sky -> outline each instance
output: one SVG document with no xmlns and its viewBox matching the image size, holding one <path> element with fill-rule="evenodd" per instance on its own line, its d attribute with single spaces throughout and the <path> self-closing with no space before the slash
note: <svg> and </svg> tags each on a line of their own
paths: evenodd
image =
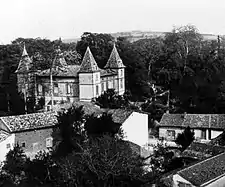
<svg viewBox="0 0 225 187">
<path fill-rule="evenodd" d="M 109 33 L 136 30 L 149 31 L 171 31 L 174 26 L 180 26 L 190 24 L 195 25 L 198 29 L 200 33 L 219 34 L 225 34 L 225 0 L 0 0 L 0 44 L 7 44 L 19 37 L 30 38 L 36 38 L 38 37 L 50 39 L 57 39 L 60 37 L 64 39 L 80 37 L 83 32 Z"/>
</svg>

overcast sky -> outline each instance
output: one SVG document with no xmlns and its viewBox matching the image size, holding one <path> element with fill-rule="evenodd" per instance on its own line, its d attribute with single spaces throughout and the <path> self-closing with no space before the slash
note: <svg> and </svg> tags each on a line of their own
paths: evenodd
<svg viewBox="0 0 225 187">
<path fill-rule="evenodd" d="M 0 43 L 7 43 L 18 37 L 37 37 L 53 39 L 61 37 L 62 39 L 69 38 L 80 37 L 82 33 L 86 31 L 95 32 L 115 32 L 136 30 L 153 31 L 171 31 L 174 26 L 193 24 L 198 28 L 201 33 L 225 34 L 225 0 L 0 0 Z"/>
</svg>

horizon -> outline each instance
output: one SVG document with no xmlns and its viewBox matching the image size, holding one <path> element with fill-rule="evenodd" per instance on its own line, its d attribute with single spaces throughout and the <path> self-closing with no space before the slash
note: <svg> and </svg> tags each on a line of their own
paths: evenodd
<svg viewBox="0 0 225 187">
<path fill-rule="evenodd" d="M 150 0 L 114 0 L 113 2 L 108 0 L 60 0 L 9 0 L 3 2 L 0 16 L 8 19 L 1 19 L 0 22 L 1 25 L 0 44 L 7 44 L 19 37 L 26 38 L 44 38 L 54 40 L 61 37 L 63 40 L 80 38 L 84 32 L 101 33 L 114 33 L 138 31 L 145 32 L 171 32 L 174 26 L 180 26 L 190 24 L 196 26 L 200 33 L 204 34 L 221 35 L 225 35 L 225 23 L 219 20 L 225 16 L 224 10 L 225 4 L 222 0 L 216 0 L 212 2 L 209 0 L 191 0 L 187 1 L 183 0 L 160 0 L 156 1 Z"/>
</svg>

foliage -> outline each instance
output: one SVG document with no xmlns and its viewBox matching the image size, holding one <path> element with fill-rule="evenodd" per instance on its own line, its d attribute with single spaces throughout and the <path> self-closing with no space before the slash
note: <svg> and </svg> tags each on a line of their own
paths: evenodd
<svg viewBox="0 0 225 187">
<path fill-rule="evenodd" d="M 112 109 L 123 108 L 127 108 L 129 104 L 128 98 L 124 95 L 118 95 L 115 91 L 114 89 L 109 89 L 95 99 L 95 104 L 99 105 L 102 108 L 108 108 Z"/>
<path fill-rule="evenodd" d="M 192 129 L 188 126 L 189 127 L 186 127 L 182 133 L 179 133 L 175 141 L 177 144 L 182 146 L 182 150 L 185 150 L 193 141 L 195 139 L 194 134 L 195 134 L 193 130 L 190 130 Z"/>
<path fill-rule="evenodd" d="M 144 183 L 143 179 L 144 172 L 142 168 L 143 164 L 143 160 L 136 155 L 134 155 L 129 147 L 126 143 L 121 140 L 116 140 L 109 136 L 105 136 L 95 139 L 90 139 L 85 143 L 83 151 L 79 153 L 74 152 L 65 159 L 60 166 L 64 181 L 67 185 L 70 184 L 74 184 L 77 186 L 97 186 L 101 187 L 110 186 L 140 186 Z"/>
<path fill-rule="evenodd" d="M 26 169 L 26 164 L 27 158 L 24 152 L 21 147 L 17 144 L 16 144 L 14 148 L 8 152 L 6 156 L 6 161 L 5 159 L 4 164 L 2 168 L 4 175 L 8 177 L 12 183 L 17 184 L 18 184 L 22 181 L 24 177 L 24 173 Z"/>
<path fill-rule="evenodd" d="M 62 112 L 59 112 L 58 119 L 58 126 L 54 131 L 52 135 L 53 137 L 54 143 L 54 148 L 56 151 L 56 155 L 62 156 L 66 155 L 74 150 L 75 150 L 79 151 L 84 140 L 85 140 L 86 134 L 84 127 L 85 117 L 83 109 L 83 106 L 77 108 L 73 106 L 70 108 Z"/>
<path fill-rule="evenodd" d="M 119 135 L 116 137 L 123 138 L 123 133 L 121 127 L 121 125 L 114 122 L 112 118 L 112 115 L 105 112 L 100 116 L 95 116 L 95 114 L 92 115 L 88 117 L 84 127 L 87 133 L 88 137 L 100 137 L 107 134 L 107 135 L 111 137 L 115 137 L 115 135 Z"/>
<path fill-rule="evenodd" d="M 101 34 L 86 32 L 85 31 L 81 37 L 81 39 L 77 44 L 76 49 L 79 54 L 83 57 L 86 50 L 89 45 L 91 51 L 92 52 L 97 63 L 100 68 L 102 68 L 105 66 L 108 59 L 112 50 L 113 38 L 110 34 Z"/>
</svg>

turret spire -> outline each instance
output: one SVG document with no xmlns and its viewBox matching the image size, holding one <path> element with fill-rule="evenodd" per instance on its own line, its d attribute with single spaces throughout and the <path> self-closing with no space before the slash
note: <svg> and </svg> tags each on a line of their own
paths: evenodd
<svg viewBox="0 0 225 187">
<path fill-rule="evenodd" d="M 87 47 L 87 49 L 83 58 L 79 72 L 87 73 L 88 72 L 94 72 L 99 70 L 98 66 L 91 52 L 89 47 Z"/>
<path fill-rule="evenodd" d="M 125 67 L 122 61 L 116 48 L 116 45 L 114 41 L 113 49 L 111 53 L 107 63 L 105 67 L 105 68 L 114 69 L 119 68 L 123 68 Z"/>
</svg>

